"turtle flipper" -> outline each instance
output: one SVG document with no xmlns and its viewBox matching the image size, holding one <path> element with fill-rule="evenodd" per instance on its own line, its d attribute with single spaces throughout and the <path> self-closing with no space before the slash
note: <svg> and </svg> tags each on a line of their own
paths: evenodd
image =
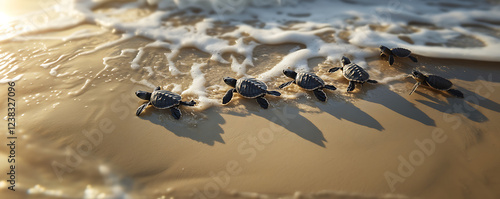
<svg viewBox="0 0 500 199">
<path fill-rule="evenodd" d="M 267 91 L 267 95 L 268 94 L 276 96 L 280 96 L 282 94 L 280 92 L 276 91 Z"/>
<path fill-rule="evenodd" d="M 410 95 L 414 92 L 421 83 L 422 82 L 417 82 L 414 86 L 413 88 L 409 94 Z"/>
<path fill-rule="evenodd" d="M 313 90 L 313 91 L 318 100 L 323 101 L 321 102 L 325 102 L 327 98 L 326 93 L 321 89 L 317 89 Z"/>
<path fill-rule="evenodd" d="M 412 61 L 416 63 L 417 62 L 418 62 L 417 58 L 413 56 L 409 55 L 411 56 L 408 56 Z"/>
<path fill-rule="evenodd" d="M 136 116 L 139 116 L 145 109 L 150 103 L 148 102 L 149 103 L 145 103 L 138 107 L 137 111 L 136 112 Z"/>
<path fill-rule="evenodd" d="M 336 90 L 336 87 L 332 85 L 325 85 L 325 88 L 333 91 L 334 90 Z"/>
<path fill-rule="evenodd" d="M 172 115 L 174 118 L 174 119 L 178 120 L 181 116 L 181 113 L 178 107 L 173 107 L 171 108 L 170 108 Z"/>
<path fill-rule="evenodd" d="M 234 87 L 233 89 L 228 90 L 224 97 L 223 98 L 222 104 L 226 104 L 231 100 L 233 96 L 233 92 L 235 91 Z"/>
<path fill-rule="evenodd" d="M 189 102 L 181 101 L 180 104 L 187 106 L 193 106 L 197 103 L 193 100 L 192 100 Z"/>
<path fill-rule="evenodd" d="M 355 88 L 355 82 L 354 81 L 350 81 L 347 89 L 347 92 L 353 91 Z"/>
<path fill-rule="evenodd" d="M 380 57 L 386 57 L 386 55 L 382 52 L 381 51 Z"/>
<path fill-rule="evenodd" d="M 459 98 L 464 98 L 464 96 L 462 92 L 458 90 L 454 89 L 450 89 L 446 91 L 449 93 L 450 93 L 450 94 L 455 96 Z"/>
<path fill-rule="evenodd" d="M 369 80 L 366 81 L 369 83 L 375 84 L 379 82 L 378 81 L 369 79 Z"/>
<path fill-rule="evenodd" d="M 262 108 L 267 109 L 269 105 L 268 101 L 264 98 L 263 97 L 259 97 L 255 99 L 257 100 L 257 101 Z"/>
<path fill-rule="evenodd" d="M 389 55 L 389 64 L 392 65 L 393 65 L 394 61 L 394 56 L 393 55 Z"/>
<path fill-rule="evenodd" d="M 328 72 L 331 73 L 335 72 L 340 69 L 342 68 L 340 67 L 334 67 L 330 69 L 329 68 Z"/>
<path fill-rule="evenodd" d="M 280 85 L 279 88 L 281 89 L 293 83 L 295 83 L 295 80 L 294 80 L 287 82 Z"/>
</svg>

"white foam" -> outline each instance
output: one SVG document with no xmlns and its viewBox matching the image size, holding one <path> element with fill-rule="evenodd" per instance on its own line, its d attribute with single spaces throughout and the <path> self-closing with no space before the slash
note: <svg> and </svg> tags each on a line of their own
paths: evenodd
<svg viewBox="0 0 500 199">
<path fill-rule="evenodd" d="M 44 187 L 38 184 L 33 187 L 28 189 L 27 192 L 28 194 L 33 195 L 38 195 L 53 196 L 57 196 L 59 197 L 63 195 L 63 192 L 60 190 L 53 190 L 47 189 Z"/>
<path fill-rule="evenodd" d="M 146 66 L 148 67 L 144 67 L 144 68 L 148 73 L 148 75 L 146 76 L 150 77 L 154 75 L 154 72 L 152 67 Z"/>
<path fill-rule="evenodd" d="M 236 75 L 239 76 L 244 76 L 242 75 L 246 74 L 246 67 L 244 63 L 239 63 L 236 58 L 232 55 L 231 56 L 231 69 L 238 74 Z"/>
<path fill-rule="evenodd" d="M 193 65 L 190 72 L 193 79 L 192 84 L 190 85 L 188 89 L 184 90 L 181 94 L 182 95 L 191 95 L 198 96 L 198 100 L 197 98 L 198 103 L 196 106 L 200 109 L 205 109 L 213 105 L 217 105 L 219 104 L 219 100 L 214 99 L 210 99 L 207 97 L 206 86 L 206 80 L 203 73 L 201 71 L 201 67 L 203 67 L 207 65 L 203 63 L 202 64 L 196 63 L 198 64 L 193 64 Z"/>
<path fill-rule="evenodd" d="M 85 55 L 93 53 L 97 51 L 105 48 L 110 47 L 119 43 L 127 40 L 133 37 L 132 35 L 128 34 L 123 34 L 121 38 L 116 40 L 105 43 L 98 46 L 91 50 L 80 53 L 79 53 L 75 56 L 70 59 L 70 60 L 75 58 L 81 55 Z"/>
<path fill-rule="evenodd" d="M 106 194 L 104 193 L 99 192 L 97 189 L 92 188 L 92 186 L 91 185 L 87 185 L 86 189 L 84 191 L 83 199 L 102 199 L 107 198 Z"/>
<path fill-rule="evenodd" d="M 20 80 L 23 76 L 25 74 L 22 74 L 18 75 L 13 78 L 7 78 L 7 76 L 4 76 L 1 80 L 0 78 L 0 83 L 4 83 L 13 82 Z"/>
<path fill-rule="evenodd" d="M 42 37 L 35 34 L 43 31 L 58 30 L 85 22 L 97 25 L 105 30 L 123 32 L 121 38 L 103 43 L 88 51 L 61 55 L 55 60 L 48 60 L 40 65 L 50 70 L 50 74 L 57 77 L 67 75 L 72 73 L 57 74 L 58 64 L 69 57 L 69 60 L 104 49 L 138 36 L 153 40 L 149 43 L 135 48 L 122 49 L 120 55 L 103 57 L 104 69 L 109 68 L 108 60 L 124 57 L 127 53 L 136 54 L 129 66 L 134 70 L 145 69 L 149 75 L 144 79 L 130 79 L 130 81 L 153 88 L 156 86 L 148 78 L 191 75 L 193 81 L 185 91 L 178 82 L 168 82 L 166 87 L 184 95 L 196 96 L 200 103 L 196 106 L 205 108 L 219 103 L 219 99 L 210 98 L 214 91 L 207 88 L 222 88 L 224 84 L 207 85 L 206 75 L 201 70 L 206 64 L 193 64 L 188 74 L 181 71 L 175 63 L 183 48 L 195 48 L 209 55 L 211 61 L 229 65 L 231 70 L 239 77 L 246 76 L 249 69 L 254 66 L 254 48 L 261 44 L 270 45 L 289 43 L 297 43 L 306 48 L 297 47 L 290 50 L 276 65 L 252 75 L 268 83 L 283 75 L 282 70 L 288 68 L 300 71 L 311 71 L 307 60 L 317 57 L 324 57 L 328 62 L 336 63 L 344 55 L 348 56 L 352 61 L 372 71 L 379 72 L 376 68 L 371 69 L 366 63 L 365 57 L 377 55 L 379 45 L 410 48 L 415 54 L 431 57 L 491 61 L 499 61 L 500 37 L 468 28 L 464 24 L 478 26 L 499 33 L 500 9 L 499 5 L 490 4 L 486 1 L 464 1 L 442 0 L 459 6 L 449 8 L 445 4 L 438 4 L 431 0 L 414 1 L 406 0 L 395 2 L 378 2 L 358 0 L 344 1 L 317 0 L 313 2 L 294 0 L 242 0 L 238 1 L 216 0 L 142 0 L 122 4 L 106 11 L 96 11 L 98 7 L 107 1 L 85 0 L 74 0 L 68 5 L 59 5 L 67 10 L 41 26 L 25 28 L 16 32 L 0 33 L 2 40 L 43 39 L 59 39 L 65 41 L 99 36 L 107 31 L 80 30 L 63 37 Z M 147 48 L 164 48 L 170 52 L 164 54 L 167 62 L 152 66 L 142 65 Z M 158 7 L 147 15 L 121 19 L 115 14 L 125 14 L 134 9 L 143 9 L 144 3 Z M 211 29 L 215 28 L 220 19 L 229 23 L 236 28 L 221 35 L 207 34 Z M 479 41 L 482 45 L 471 46 L 447 45 L 463 35 Z M 203 16 L 202 20 L 186 24 L 176 24 L 169 20 L 174 17 L 188 18 Z M 90 77 L 74 94 L 82 93 L 94 80 Z M 380 81 L 386 83 L 402 78 L 405 74 L 401 74 L 394 77 L 386 77 Z M 319 36 L 325 33 L 336 42 L 326 42 Z M 22 74 L 14 77 L 4 77 L 0 83 L 21 78 Z M 195 12 L 189 11 L 190 6 L 202 9 Z M 236 54 L 245 58 L 241 63 L 236 58 Z M 346 42 L 341 34 L 345 32 L 349 34 Z M 231 54 L 229 60 L 225 60 L 223 54 Z M 0 69 L 4 69 L 9 63 L 1 64 Z M 246 21 L 258 21 L 250 26 Z M 251 41 L 244 40 L 247 35 L 252 37 Z M 234 38 L 234 42 L 227 41 L 226 37 Z M 168 68 L 169 74 L 159 71 Z M 408 39 L 402 40 L 402 35 Z"/>
<path fill-rule="evenodd" d="M 68 54 L 64 54 L 60 56 L 59 57 L 57 60 L 49 62 L 47 62 L 48 60 L 40 65 L 41 66 L 44 68 L 48 68 L 54 64 L 58 63 L 59 62 L 64 58 L 68 56 Z"/>
</svg>

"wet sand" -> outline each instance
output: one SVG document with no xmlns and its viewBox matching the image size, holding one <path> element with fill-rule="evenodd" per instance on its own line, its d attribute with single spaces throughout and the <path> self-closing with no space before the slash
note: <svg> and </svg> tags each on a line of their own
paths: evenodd
<svg viewBox="0 0 500 199">
<path fill-rule="evenodd" d="M 150 42 L 142 38 L 134 38 L 86 55 L 76 55 L 81 46 L 91 49 L 103 41 L 115 40 L 120 36 L 109 32 L 92 40 L 75 40 L 70 43 L 54 40 L 35 40 L 1 43 L 2 52 L 16 52 L 15 57 L 30 56 L 30 49 L 45 46 L 55 53 L 13 62 L 21 67 L 13 75 L 23 74 L 23 78 L 16 82 L 18 153 L 18 179 L 15 193 L 6 189 L 7 183 L 0 184 L 0 195 L 5 198 L 96 198 L 104 196 L 142 198 L 411 198 L 498 198 L 500 194 L 500 159 L 496 153 L 500 149 L 499 125 L 500 98 L 498 72 L 499 63 L 429 58 L 420 56 L 418 65 L 403 59 L 392 67 L 378 57 L 367 58 L 368 67 L 378 69 L 379 73 L 372 73 L 372 79 L 381 80 L 379 85 L 366 84 L 349 95 L 345 92 L 348 83 L 339 73 L 327 74 L 327 69 L 340 63 L 323 63 L 324 58 L 308 60 L 312 71 L 331 78 L 324 80 L 337 86 L 337 91 L 326 91 L 329 99 L 326 103 L 319 102 L 311 92 L 304 91 L 293 85 L 284 89 L 283 94 L 305 93 L 293 100 L 269 96 L 270 109 L 262 110 L 255 100 L 242 98 L 236 95 L 228 105 L 207 108 L 181 107 L 182 119 L 175 121 L 169 111 L 150 108 L 140 117 L 134 115 L 137 107 L 144 102 L 133 95 L 136 90 L 152 90 L 142 83 L 129 80 L 147 77 L 151 83 L 164 86 L 175 80 L 186 90 L 191 77 L 164 78 L 159 75 L 148 76 L 148 70 L 132 70 L 129 63 L 133 57 L 128 55 L 103 63 L 102 57 L 116 54 L 117 49 L 128 48 Z M 416 80 L 396 76 L 410 72 L 415 68 L 449 78 L 465 95 L 465 99 L 458 99 L 442 92 L 434 91 L 422 86 L 412 96 L 408 94 Z M 193 63 L 209 63 L 201 70 L 212 70 L 207 77 L 207 85 L 221 80 L 230 64 L 208 62 L 209 56 L 194 49 L 185 49 L 178 58 L 179 70 L 187 73 Z M 257 74 L 276 63 L 297 43 L 257 47 L 254 56 L 266 54 L 259 66 L 249 69 L 248 75 Z M 51 68 L 40 67 L 47 57 L 53 60 L 59 57 L 62 51 L 71 54 L 62 58 L 58 74 L 71 73 L 57 78 L 49 74 Z M 149 49 L 145 61 L 160 62 L 164 49 Z M 210 98 L 221 99 L 228 87 L 217 89 Z M 268 84 L 273 90 L 288 79 L 282 77 Z M 81 28 L 97 28 L 85 24 L 65 31 L 73 32 Z M 7 147 L 2 143 L 0 157 L 7 157 Z M 0 161 L 1 172 L 7 172 L 7 161 Z M 3 84 L 0 95 L 7 96 L 7 86 Z M 46 36 L 65 35 L 64 32 L 48 33 Z M 186 95 L 182 98 L 189 101 L 194 96 Z M 7 112 L 4 105 L 0 112 Z"/>
</svg>

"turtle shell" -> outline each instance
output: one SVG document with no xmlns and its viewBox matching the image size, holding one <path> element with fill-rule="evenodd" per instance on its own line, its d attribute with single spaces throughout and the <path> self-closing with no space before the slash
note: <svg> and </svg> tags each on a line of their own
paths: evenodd
<svg viewBox="0 0 500 199">
<path fill-rule="evenodd" d="M 179 105 L 181 100 L 181 96 L 175 93 L 169 91 L 163 90 L 157 90 L 152 93 L 150 102 L 151 102 L 153 106 L 160 109 L 164 109 L 171 108 L 171 107 Z"/>
<path fill-rule="evenodd" d="M 452 82 L 442 77 L 434 75 L 429 75 L 426 80 L 426 83 L 431 87 L 438 90 L 446 90 L 450 89 L 453 85 Z"/>
<path fill-rule="evenodd" d="M 370 77 L 369 75 L 363 68 L 356 64 L 352 63 L 347 65 L 343 67 L 343 73 L 344 77 L 350 81 L 353 81 L 362 83 L 366 82 L 369 78 Z"/>
<path fill-rule="evenodd" d="M 266 94 L 267 86 L 265 83 L 254 78 L 242 78 L 237 80 L 236 87 L 235 87 L 238 93 L 247 98 L 256 98 Z"/>
<path fill-rule="evenodd" d="M 324 81 L 319 77 L 316 75 L 312 73 L 302 72 L 303 73 L 298 73 L 296 77 L 296 84 L 303 88 L 307 90 L 314 90 L 319 88 L 323 88 L 325 85 Z"/>
<path fill-rule="evenodd" d="M 411 52 L 410 50 L 403 48 L 394 48 L 390 50 L 392 51 L 391 52 L 395 55 L 399 57 L 406 57 L 410 56 Z"/>
</svg>

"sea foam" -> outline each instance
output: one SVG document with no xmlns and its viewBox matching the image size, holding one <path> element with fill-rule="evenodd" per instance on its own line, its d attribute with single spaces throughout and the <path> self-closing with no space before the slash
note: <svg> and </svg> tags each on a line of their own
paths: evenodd
<svg viewBox="0 0 500 199">
<path fill-rule="evenodd" d="M 103 30 L 121 34 L 120 38 L 100 44 L 93 49 L 77 53 L 71 59 L 122 43 L 136 37 L 143 37 L 153 41 L 145 45 L 134 49 L 122 49 L 121 54 L 102 57 L 106 69 L 108 67 L 107 60 L 118 58 L 125 52 L 135 54 L 135 58 L 128 65 L 134 70 L 146 70 L 149 77 L 165 75 L 157 70 L 167 68 L 170 76 L 190 76 L 192 81 L 190 86 L 179 89 L 185 95 L 192 95 L 204 102 L 199 105 L 205 108 L 215 104 L 215 100 L 206 88 L 212 86 L 224 87 L 223 81 L 217 85 L 209 85 L 201 69 L 206 63 L 193 63 L 189 72 L 182 72 L 175 61 L 182 49 L 194 48 L 210 55 L 210 61 L 228 65 L 235 77 L 251 76 L 256 77 L 268 83 L 282 76 L 282 70 L 288 68 L 300 71 L 311 71 L 308 60 L 312 58 L 323 57 L 330 63 L 337 63 L 343 55 L 347 55 L 355 62 L 370 70 L 365 58 L 377 55 L 379 45 L 410 48 L 415 54 L 429 57 L 489 61 L 500 61 L 498 54 L 500 47 L 500 6 L 484 1 L 415 1 L 405 0 L 401 1 L 379 2 L 361 0 L 341 1 L 318 0 L 312 1 L 286 0 L 269 1 L 259 0 L 241 0 L 237 1 L 217 0 L 143 0 L 125 3 L 111 3 L 107 1 L 83 0 L 76 0 L 61 4 L 56 4 L 49 8 L 49 13 L 59 11 L 51 20 L 37 26 L 27 26 L 13 31 L 0 33 L 0 37 L 2 41 L 41 39 L 36 33 L 61 30 L 85 23 L 89 23 L 104 29 L 99 31 L 80 30 L 63 37 L 50 37 L 45 39 L 68 41 L 77 39 L 98 37 L 103 34 Z M 258 45 L 274 45 L 287 43 L 297 43 L 306 47 L 293 49 L 275 65 L 256 74 L 247 74 L 248 70 L 255 67 L 253 51 Z M 158 66 L 140 65 L 148 48 L 161 48 L 170 50 L 164 54 L 166 62 Z M 58 74 L 58 65 L 64 56 L 50 62 L 40 64 L 56 77 L 72 73 Z M 87 79 L 80 89 L 69 93 L 82 93 L 86 87 L 93 79 Z M 155 85 L 147 79 L 129 79 L 134 82 L 140 82 L 144 85 Z M 2 82 L 20 79 L 21 75 L 2 79 Z M 221 32 L 215 34 L 210 32 L 220 28 Z M 331 40 L 326 40 L 319 35 L 331 37 Z M 21 17 L 17 22 L 23 27 Z M 236 54 L 243 59 L 238 60 Z"/>
</svg>

